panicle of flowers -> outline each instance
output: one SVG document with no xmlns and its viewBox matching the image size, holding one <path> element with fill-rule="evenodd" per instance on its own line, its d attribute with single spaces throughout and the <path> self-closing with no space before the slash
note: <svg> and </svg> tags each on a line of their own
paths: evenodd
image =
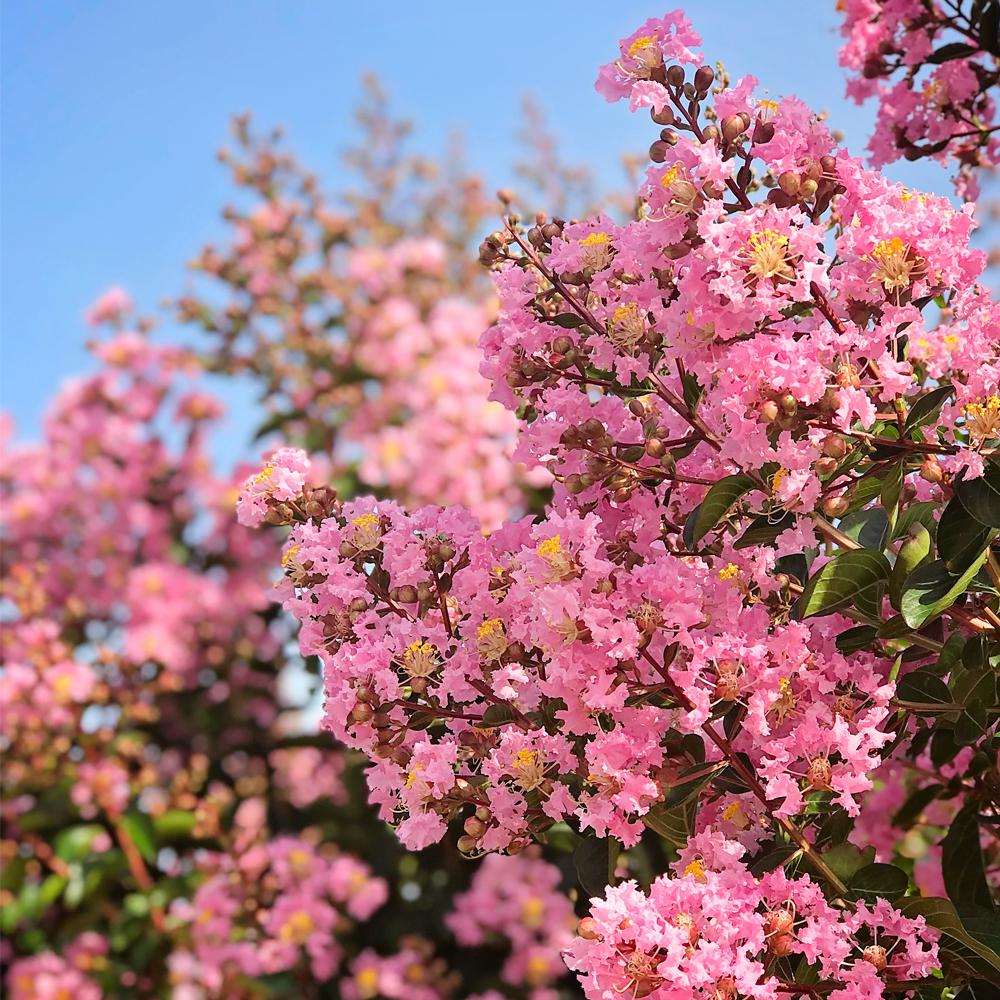
<svg viewBox="0 0 1000 1000">
<path fill-rule="evenodd" d="M 566 958 L 579 973 L 586 997 L 596 999 L 619 995 L 656 998 L 688 996 L 727 1000 L 750 996 L 764 1000 L 815 995 L 801 970 L 808 969 L 830 1000 L 875 1000 L 893 991 L 896 983 L 920 979 L 936 968 L 937 931 L 927 927 L 923 918 L 907 919 L 882 898 L 872 906 L 862 902 L 852 911 L 836 910 L 826 902 L 820 885 L 807 876 L 791 879 L 780 869 L 755 878 L 743 860 L 744 848 L 710 829 L 691 839 L 670 872 L 655 879 L 646 894 L 632 880 L 608 889 L 604 898 L 595 899 Z"/>
<path fill-rule="evenodd" d="M 529 850 L 514 856 L 490 855 L 478 867 L 467 890 L 456 896 L 446 922 L 462 947 L 481 947 L 499 938 L 510 950 L 500 973 L 504 982 L 513 987 L 526 986 L 537 990 L 551 986 L 566 973 L 561 953 L 571 943 L 576 922 L 571 902 L 560 888 L 562 877 L 560 870 Z"/>
<path fill-rule="evenodd" d="M 255 978 L 307 967 L 314 982 L 325 982 L 336 976 L 342 965 L 343 949 L 340 939 L 350 930 L 350 921 L 366 921 L 389 897 L 385 881 L 373 876 L 366 864 L 348 855 L 322 850 L 300 838 L 284 836 L 260 843 L 244 845 L 238 854 L 203 854 L 198 863 L 208 875 L 189 902 L 178 900 L 172 905 L 171 918 L 186 929 L 180 951 L 197 963 L 199 985 L 212 997 L 228 997 L 244 977 Z M 176 955 L 172 961 L 176 969 L 187 961 Z"/>
</svg>

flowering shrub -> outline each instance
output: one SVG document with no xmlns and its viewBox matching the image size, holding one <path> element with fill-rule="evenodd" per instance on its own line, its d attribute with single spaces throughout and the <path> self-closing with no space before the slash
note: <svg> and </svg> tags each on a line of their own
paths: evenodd
<svg viewBox="0 0 1000 1000">
<path fill-rule="evenodd" d="M 920 0 L 838 0 L 837 8 L 843 15 L 842 35 L 847 39 L 840 52 L 840 63 L 851 72 L 847 92 L 858 103 L 877 97 L 879 118 L 868 146 L 874 165 L 882 165 L 903 157 L 912 160 L 925 157 L 958 164 L 958 188 L 974 199 L 978 191 L 976 167 L 997 165 L 1000 149 L 995 94 L 1000 77 L 1000 4 L 993 2 L 924 2 Z"/>
<path fill-rule="evenodd" d="M 290 526 L 280 594 L 301 625 L 302 650 L 323 660 L 327 727 L 370 758 L 369 795 L 409 849 L 424 849 L 459 824 L 462 853 L 519 852 L 533 840 L 575 843 L 580 882 L 597 900 L 569 954 L 588 997 L 871 997 L 998 980 L 995 851 L 989 844 L 998 806 L 996 755 L 1000 502 L 1000 311 L 977 281 L 986 259 L 969 245 L 973 211 L 889 182 L 837 147 L 825 126 L 799 99 L 758 100 L 753 76 L 730 84 L 701 62 L 695 30 L 678 11 L 635 30 L 597 79 L 601 94 L 648 110 L 661 133 L 651 147 L 636 220 L 621 225 L 602 214 L 572 223 L 540 216 L 528 227 L 513 213 L 479 248 L 501 298 L 496 324 L 482 336 L 483 372 L 521 425 L 515 458 L 552 475 L 555 493 L 542 518 L 513 520 L 486 535 L 472 512 L 456 506 L 413 508 L 368 496 L 312 502 L 313 484 L 293 500 L 265 496 L 262 519 Z M 933 805 L 944 810 L 939 896 L 917 896 L 906 839 Z M 680 860 L 647 891 L 617 880 L 661 851 Z M 909 796 L 894 814 L 878 813 L 883 777 L 903 771 Z M 305 471 L 305 454 L 283 452 L 275 479 Z"/>
</svg>

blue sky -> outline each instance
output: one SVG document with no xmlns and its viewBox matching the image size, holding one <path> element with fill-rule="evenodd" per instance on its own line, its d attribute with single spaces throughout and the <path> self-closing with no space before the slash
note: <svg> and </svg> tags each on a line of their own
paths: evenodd
<svg viewBox="0 0 1000 1000">
<path fill-rule="evenodd" d="M 0 407 L 14 414 L 21 436 L 34 436 L 47 401 L 65 377 L 88 369 L 82 310 L 111 283 L 125 285 L 146 311 L 185 288 L 185 261 L 221 230 L 218 212 L 231 193 L 225 172 L 214 160 L 232 114 L 250 109 L 260 125 L 285 125 L 289 146 L 335 190 L 340 152 L 351 139 L 350 117 L 363 71 L 375 70 L 391 93 L 396 110 L 416 120 L 418 147 L 439 150 L 456 128 L 464 133 L 469 162 L 498 186 L 509 182 L 522 94 L 534 94 L 571 161 L 585 161 L 607 185 L 617 180 L 620 153 L 644 150 L 653 136 L 646 115 L 630 116 L 623 105 L 607 105 L 592 89 L 596 68 L 615 52 L 615 40 L 668 7 L 629 0 L 609 4 L 528 0 L 361 4 L 327 0 L 140 0 L 12 0 L 4 6 L 2 32 L 2 188 L 0 192 Z M 752 71 L 773 94 L 794 92 L 818 108 L 826 108 L 854 152 L 862 150 L 872 115 L 844 101 L 833 0 L 771 0 L 748 15 L 745 0 L 691 0 L 686 9 L 705 38 L 707 55 L 722 59 L 734 78 Z M 891 173 L 915 186 L 948 193 L 948 181 L 936 166 L 904 164 Z M 240 401 L 226 433 L 240 436 Z"/>
</svg>

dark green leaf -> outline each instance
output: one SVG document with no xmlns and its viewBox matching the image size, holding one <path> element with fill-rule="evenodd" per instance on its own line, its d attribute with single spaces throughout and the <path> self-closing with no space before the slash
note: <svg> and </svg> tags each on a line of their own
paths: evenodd
<svg viewBox="0 0 1000 1000">
<path fill-rule="evenodd" d="M 962 808 L 953 820 L 942 843 L 942 872 L 949 899 L 958 906 L 969 905 L 991 909 L 993 904 L 991 894 L 986 880 L 984 863 L 980 842 L 980 828 L 977 808 L 971 803 Z"/>
<path fill-rule="evenodd" d="M 645 825 L 676 847 L 682 847 L 687 841 L 693 831 L 697 800 L 691 799 L 681 805 L 670 808 L 664 807 L 662 803 L 655 806 L 642 818 Z"/>
<path fill-rule="evenodd" d="M 866 548 L 882 550 L 886 543 L 889 531 L 889 519 L 885 509 L 879 506 L 866 508 L 848 515 L 841 519 L 838 526 L 842 532 Z"/>
<path fill-rule="evenodd" d="M 839 553 L 810 578 L 793 609 L 795 616 L 800 619 L 826 614 L 849 605 L 866 592 L 887 581 L 890 573 L 890 565 L 882 553 L 864 549 Z"/>
<path fill-rule="evenodd" d="M 510 705 L 496 703 L 491 705 L 484 711 L 483 716 L 478 725 L 483 728 L 488 728 L 501 726 L 509 723 L 519 718 L 518 714 Z"/>
<path fill-rule="evenodd" d="M 848 887 L 854 899 L 863 899 L 873 904 L 881 897 L 893 900 L 905 894 L 909 884 L 909 879 L 905 872 L 891 864 L 873 863 L 858 870 L 848 879 Z"/>
<path fill-rule="evenodd" d="M 691 530 L 691 540 L 692 546 L 702 539 L 719 521 L 738 500 L 757 485 L 749 476 L 738 474 L 724 477 L 710 488 L 699 506 L 691 513 L 694 520 Z"/>
<path fill-rule="evenodd" d="M 573 858 L 579 882 L 590 897 L 603 896 L 608 885 L 614 883 L 619 847 L 618 842 L 613 838 L 599 838 L 595 836 L 588 836 L 583 838 L 574 852 Z"/>
<path fill-rule="evenodd" d="M 548 320 L 549 323 L 567 329 L 580 328 L 584 323 L 583 318 L 575 313 L 562 313 Z"/>
<path fill-rule="evenodd" d="M 795 515 L 787 511 L 775 513 L 761 516 L 753 520 L 745 532 L 734 544 L 734 549 L 741 549 L 753 546 L 771 544 L 783 532 L 793 527 L 795 523 Z"/>
<path fill-rule="evenodd" d="M 908 797 L 902 806 L 892 818 L 892 825 L 907 831 L 918 819 L 929 804 L 937 799 L 944 790 L 944 786 L 940 784 L 932 784 L 919 789 Z"/>
<path fill-rule="evenodd" d="M 836 641 L 836 647 L 841 653 L 848 654 L 863 649 L 869 649 L 877 637 L 877 631 L 875 627 L 866 625 L 861 625 L 846 630 L 838 635 Z"/>
<path fill-rule="evenodd" d="M 669 808 L 682 804 L 696 795 L 717 773 L 725 768 L 727 764 L 723 762 L 711 765 L 699 764 L 680 773 L 671 785 L 663 802 L 664 807 Z"/>
<path fill-rule="evenodd" d="M 983 476 L 969 480 L 962 480 L 955 485 L 956 498 L 974 519 L 984 525 L 995 528 L 1000 528 L 1000 466 L 990 462 L 985 468 Z"/>
<path fill-rule="evenodd" d="M 937 532 L 937 544 L 939 556 L 951 573 L 960 574 L 979 557 L 997 534 L 997 529 L 989 527 L 974 518 L 956 496 L 945 507 L 940 519 Z"/>
<path fill-rule="evenodd" d="M 961 58 L 965 58 L 973 54 L 977 51 L 975 47 L 964 43 L 956 42 L 951 42 L 940 47 L 927 57 L 926 62 L 933 64 L 939 64 Z"/>
<path fill-rule="evenodd" d="M 899 702 L 907 703 L 906 707 L 916 714 L 941 715 L 953 704 L 951 692 L 942 680 L 927 670 L 920 669 L 904 676 L 897 682 L 896 697 Z M 909 706 L 922 706 L 918 708 Z"/>
</svg>

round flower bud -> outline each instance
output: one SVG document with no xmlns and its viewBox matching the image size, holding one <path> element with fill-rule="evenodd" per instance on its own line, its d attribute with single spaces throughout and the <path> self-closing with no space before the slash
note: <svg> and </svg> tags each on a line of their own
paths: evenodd
<svg viewBox="0 0 1000 1000">
<path fill-rule="evenodd" d="M 829 517 L 837 518 L 843 516 L 847 511 L 850 505 L 848 501 L 842 496 L 832 496 L 824 500 L 822 506 L 823 513 Z"/>
<path fill-rule="evenodd" d="M 877 945 L 870 945 L 863 950 L 863 959 L 874 967 L 876 971 L 881 972 L 885 970 L 888 964 L 887 953 L 884 947 Z"/>
<path fill-rule="evenodd" d="M 929 456 L 922 464 L 919 472 L 920 478 L 929 483 L 936 484 L 942 482 L 944 477 L 944 471 L 935 457 Z"/>
<path fill-rule="evenodd" d="M 845 457 L 848 451 L 848 446 L 842 437 L 836 434 L 830 434 L 824 440 L 822 444 L 822 449 L 825 455 L 839 460 Z"/>
</svg>

